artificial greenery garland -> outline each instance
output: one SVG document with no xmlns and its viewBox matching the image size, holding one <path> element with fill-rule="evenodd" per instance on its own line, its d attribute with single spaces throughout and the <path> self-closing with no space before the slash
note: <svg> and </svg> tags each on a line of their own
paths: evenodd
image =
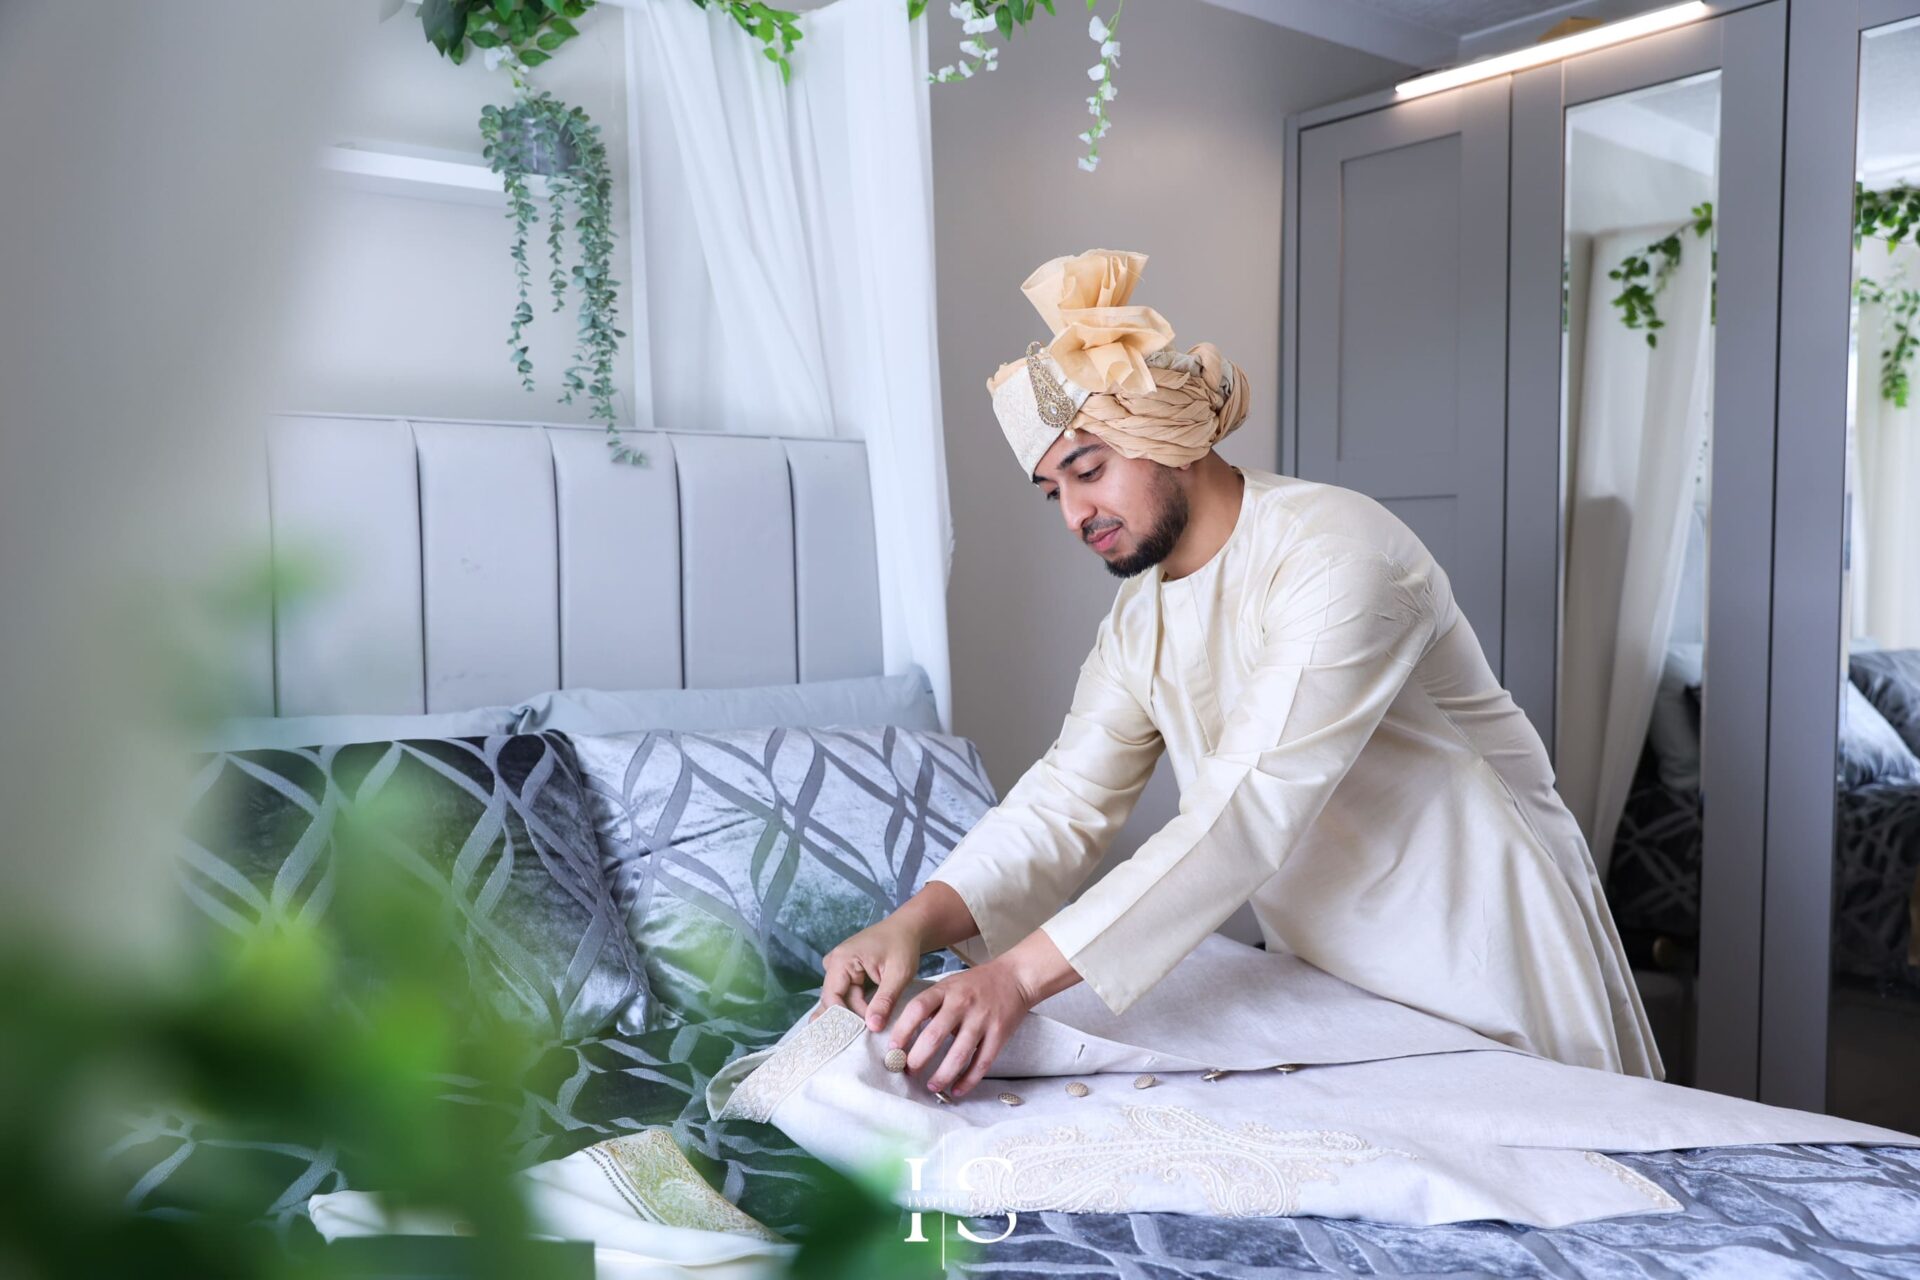
<svg viewBox="0 0 1920 1280">
<path fill-rule="evenodd" d="M 1690 230 L 1699 238 L 1707 238 L 1713 230 L 1714 210 L 1710 201 L 1693 207 L 1691 221 L 1625 258 L 1608 276 L 1622 284 L 1621 293 L 1612 300 L 1628 329 L 1645 328 L 1648 346 L 1658 345 L 1656 332 L 1665 323 L 1659 318 L 1655 301 L 1681 259 L 1683 234 Z M 1899 265 L 1891 282 L 1884 284 L 1862 274 L 1853 288 L 1858 301 L 1883 304 L 1880 392 L 1884 398 L 1901 408 L 1909 406 L 1911 392 L 1910 366 L 1920 351 L 1920 289 L 1905 286 L 1905 265 Z M 1869 237 L 1886 243 L 1889 255 L 1910 237 L 1920 244 L 1920 189 L 1905 184 L 1876 192 L 1856 182 L 1853 241 L 1857 251 Z M 1713 261 L 1710 323 L 1717 321 L 1717 249 Z"/>
</svg>

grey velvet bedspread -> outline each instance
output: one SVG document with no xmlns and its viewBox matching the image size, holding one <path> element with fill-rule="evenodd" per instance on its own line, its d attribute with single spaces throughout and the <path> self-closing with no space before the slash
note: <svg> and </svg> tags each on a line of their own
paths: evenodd
<svg viewBox="0 0 1920 1280">
<path fill-rule="evenodd" d="M 1011 1237 L 948 1269 L 955 1277 L 1197 1277 L 1260 1280 L 1297 1276 L 1699 1277 L 1920 1277 L 1920 1150 L 1770 1145 L 1620 1157 L 1682 1201 L 1686 1211 L 1542 1231 L 1489 1222 L 1417 1229 L 1319 1218 L 1225 1219 L 1161 1213 L 1022 1215 Z M 711 1120 L 704 1101 L 705 1082 L 726 1062 L 775 1038 L 764 1031 L 733 1023 L 710 1022 L 555 1045 L 518 1089 L 477 1098 L 450 1084 L 448 1102 L 487 1113 L 524 1164 L 553 1159 L 615 1134 L 668 1124 L 693 1163 L 733 1202 L 794 1240 L 805 1240 L 812 1159 L 770 1124 Z M 166 1213 L 184 1207 L 169 1189 L 191 1185 L 194 1161 L 270 1162 L 275 1193 L 260 1205 L 262 1225 L 286 1234 L 292 1248 L 312 1243 L 303 1208 L 308 1195 L 354 1186 L 352 1159 L 332 1149 L 232 1140 L 174 1116 L 157 1116 L 129 1130 L 114 1152 L 138 1209 Z M 978 1236 L 998 1235 L 1005 1219 L 984 1217 L 971 1225 Z M 798 997 L 796 1019 L 812 1001 Z"/>
</svg>

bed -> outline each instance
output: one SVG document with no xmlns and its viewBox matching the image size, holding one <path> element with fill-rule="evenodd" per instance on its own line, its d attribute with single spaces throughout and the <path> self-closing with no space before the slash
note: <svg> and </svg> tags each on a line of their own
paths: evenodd
<svg viewBox="0 0 1920 1280">
<path fill-rule="evenodd" d="M 232 803 L 231 778 L 316 765 L 326 732 L 461 744 L 538 738 L 593 773 L 589 753 L 615 738 L 732 779 L 709 789 L 740 809 L 742 833 L 785 819 L 807 829 L 771 760 L 796 749 L 854 787 L 818 824 L 831 834 L 791 842 L 797 856 L 833 866 L 798 908 L 790 878 L 733 881 L 729 911 L 743 956 L 761 965 L 766 987 L 750 1013 L 711 1008 L 662 980 L 650 1025 L 555 1034 L 517 1088 L 480 1097 L 450 1087 L 445 1103 L 491 1116 L 520 1163 L 551 1160 L 621 1132 L 666 1125 L 689 1160 L 727 1200 L 789 1238 L 804 1238 L 810 1158 L 773 1125 L 707 1115 L 705 1085 L 728 1061 L 770 1044 L 816 1001 L 821 950 L 916 889 L 967 821 L 997 800 L 976 749 L 908 701 L 824 704 L 881 707 L 890 724 L 795 724 L 818 687 L 842 698 L 884 675 L 865 455 L 858 443 L 664 434 L 646 444 L 653 468 L 613 467 L 594 431 L 530 425 L 303 416 L 275 421 L 255 509 L 278 549 L 318 538 L 351 554 L 343 593 L 263 621 L 251 729 L 283 736 L 269 745 L 235 736 L 203 757 L 206 803 Z M 1681 1202 L 1685 1212 L 1541 1231 L 1488 1222 L 1419 1229 L 1313 1218 L 1230 1219 L 1154 1213 L 1034 1214 L 953 1274 L 1262 1277 L 1321 1274 L 1666 1276 L 1684 1274 L 1920 1275 L 1920 1150 L 1771 1145 L 1619 1157 Z M 197 1163 L 242 1159 L 277 1171 L 257 1221 L 297 1250 L 313 1244 L 307 1197 L 359 1186 L 353 1160 L 334 1150 L 208 1131 L 179 1114 L 155 1114 L 130 1122 L 111 1153 L 141 1213 L 180 1213 Z M 728 822 L 707 822 L 693 845 L 651 826 L 649 858 L 698 870 Z M 580 687 L 633 692 L 611 708 L 559 694 Z M 944 950 L 924 959 L 926 976 L 960 967 Z M 648 908 L 627 904 L 628 927 L 649 927 Z M 884 830 L 876 851 L 855 830 Z"/>
</svg>

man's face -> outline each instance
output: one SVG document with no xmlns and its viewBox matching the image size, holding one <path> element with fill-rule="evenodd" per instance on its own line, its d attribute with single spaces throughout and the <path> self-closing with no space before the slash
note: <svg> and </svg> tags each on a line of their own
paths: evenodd
<svg viewBox="0 0 1920 1280">
<path fill-rule="evenodd" d="M 1081 431 L 1071 440 L 1062 433 L 1036 467 L 1032 482 L 1041 488 L 1047 501 L 1057 501 L 1069 530 L 1101 556 L 1110 574 L 1128 578 L 1153 566 L 1170 554 L 1187 525 L 1190 510 L 1178 470 L 1144 459 L 1129 459 L 1111 448 L 1090 432 Z"/>
</svg>

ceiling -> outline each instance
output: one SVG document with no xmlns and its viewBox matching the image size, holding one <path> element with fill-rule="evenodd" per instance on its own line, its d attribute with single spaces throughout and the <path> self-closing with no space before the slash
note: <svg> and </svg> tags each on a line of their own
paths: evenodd
<svg viewBox="0 0 1920 1280">
<path fill-rule="evenodd" d="M 1663 6 L 1672 0 L 1213 0 L 1214 3 L 1308 34 L 1421 69 L 1446 66 L 1533 43 L 1546 30 L 1568 16 L 1588 16 L 1611 20 Z"/>
</svg>

